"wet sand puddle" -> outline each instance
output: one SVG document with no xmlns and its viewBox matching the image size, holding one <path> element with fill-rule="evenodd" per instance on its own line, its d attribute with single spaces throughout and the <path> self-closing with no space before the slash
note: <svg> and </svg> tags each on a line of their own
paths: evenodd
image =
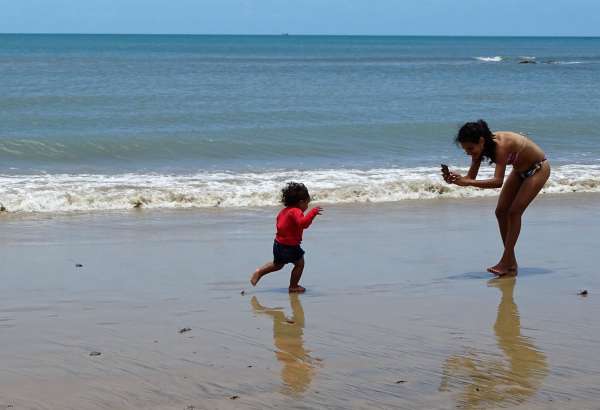
<svg viewBox="0 0 600 410">
<path fill-rule="evenodd" d="M 275 350 L 275 355 L 281 366 L 282 393 L 297 395 L 306 392 L 312 381 L 315 373 L 322 359 L 310 357 L 310 351 L 305 348 L 303 331 L 305 324 L 304 312 L 299 295 L 290 293 L 289 297 L 292 315 L 288 318 L 282 308 L 267 308 L 261 305 L 256 296 L 252 296 L 251 303 L 253 311 L 258 315 L 264 315 L 270 317 L 273 322 L 273 335 Z"/>
<path fill-rule="evenodd" d="M 449 357 L 443 366 L 443 376 L 439 391 L 455 393 L 457 407 L 470 409 L 484 407 L 492 408 L 497 406 L 516 405 L 524 403 L 537 392 L 548 372 L 548 365 L 546 357 L 535 345 L 533 340 L 522 334 L 518 309 L 513 296 L 516 278 L 504 278 L 489 280 L 488 285 L 500 290 L 501 296 L 496 320 L 493 329 L 502 356 L 487 354 L 474 349 Z"/>
</svg>

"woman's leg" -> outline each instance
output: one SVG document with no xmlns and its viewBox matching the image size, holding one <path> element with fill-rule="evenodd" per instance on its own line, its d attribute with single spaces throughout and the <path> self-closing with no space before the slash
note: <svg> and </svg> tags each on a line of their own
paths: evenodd
<svg viewBox="0 0 600 410">
<path fill-rule="evenodd" d="M 550 175 L 550 167 L 548 162 L 544 162 L 541 169 L 533 175 L 524 180 L 508 211 L 508 223 L 505 241 L 505 249 L 501 259 L 496 268 L 494 273 L 501 275 L 512 273 L 511 269 L 517 265 L 515 253 L 514 249 L 520 233 L 522 215 L 529 205 L 542 189 Z"/>
<path fill-rule="evenodd" d="M 299 285 L 300 280 L 302 275 L 305 263 L 303 257 L 298 260 L 298 261 L 294 263 L 294 267 L 291 273 L 289 291 L 292 292 L 296 292 L 300 293 L 305 291 L 305 288 Z"/>
<path fill-rule="evenodd" d="M 505 245 L 508 228 L 509 220 L 508 216 L 510 208 L 523 182 L 519 175 L 516 171 L 512 171 L 504 183 L 500 194 L 495 212 L 503 244 Z M 498 265 L 487 268 L 487 271 L 494 274 L 498 274 Z"/>
<path fill-rule="evenodd" d="M 523 181 L 516 171 L 512 171 L 504 183 L 500 194 L 495 212 L 497 219 L 503 244 L 505 243 L 506 237 L 506 233 L 508 229 L 508 212 L 516 196 Z"/>
</svg>

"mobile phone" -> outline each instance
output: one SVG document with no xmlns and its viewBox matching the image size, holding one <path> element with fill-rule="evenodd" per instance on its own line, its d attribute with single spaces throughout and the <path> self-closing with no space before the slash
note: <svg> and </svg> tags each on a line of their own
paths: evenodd
<svg viewBox="0 0 600 410">
<path fill-rule="evenodd" d="M 445 174 L 449 174 L 450 172 L 448 166 L 449 165 L 443 164 L 441 164 L 441 168 L 443 173 Z"/>
</svg>

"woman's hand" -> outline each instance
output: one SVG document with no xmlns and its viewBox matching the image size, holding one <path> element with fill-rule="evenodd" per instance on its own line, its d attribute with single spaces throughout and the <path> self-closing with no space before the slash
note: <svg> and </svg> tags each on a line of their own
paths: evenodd
<svg viewBox="0 0 600 410">
<path fill-rule="evenodd" d="M 468 182 L 467 178 L 466 178 L 461 175 L 456 173 L 450 172 L 447 177 L 448 179 L 445 178 L 448 183 L 453 184 L 460 186 L 468 186 Z"/>
<path fill-rule="evenodd" d="M 461 178 L 461 175 L 454 172 L 449 171 L 447 172 L 442 172 L 442 176 L 446 183 L 447 182 L 449 184 L 454 184 L 457 179 L 457 178 Z"/>
<path fill-rule="evenodd" d="M 467 177 L 463 177 L 463 176 L 459 174 L 454 172 L 448 171 L 447 166 L 446 169 L 442 168 L 442 175 L 444 180 L 449 184 L 453 184 L 461 186 L 465 186 L 469 185 L 468 182 L 469 178 Z"/>
<path fill-rule="evenodd" d="M 443 178 L 446 183 L 451 184 L 452 182 L 452 174 L 451 172 L 445 173 L 443 171 L 442 176 Z"/>
</svg>

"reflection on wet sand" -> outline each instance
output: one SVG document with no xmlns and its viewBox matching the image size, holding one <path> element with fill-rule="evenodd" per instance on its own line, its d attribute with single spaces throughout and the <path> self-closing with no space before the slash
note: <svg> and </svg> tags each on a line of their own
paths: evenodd
<svg viewBox="0 0 600 410">
<path fill-rule="evenodd" d="M 523 403 L 537 391 L 548 372 L 548 368 L 545 355 L 537 349 L 531 339 L 521 334 L 520 319 L 518 309 L 513 297 L 516 278 L 502 278 L 489 281 L 489 286 L 498 288 L 502 293 L 494 329 L 498 345 L 504 354 L 506 360 L 474 352 L 450 357 L 444 365 L 442 382 L 440 387 L 441 391 L 463 390 L 458 399 L 458 406 L 465 408 L 497 407 L 498 405 L 517 404 Z"/>
<path fill-rule="evenodd" d="M 277 349 L 275 353 L 277 358 L 282 364 L 281 376 L 284 387 L 284 393 L 293 394 L 300 394 L 307 390 L 312 380 L 314 373 L 313 359 L 309 356 L 309 351 L 304 348 L 303 333 L 305 320 L 302 305 L 298 294 L 289 294 L 292 311 L 292 318 L 287 318 L 282 308 L 268 308 L 261 305 L 255 295 L 251 301 L 252 307 L 255 313 L 267 315 L 271 317 L 273 321 L 274 344 Z"/>
</svg>

